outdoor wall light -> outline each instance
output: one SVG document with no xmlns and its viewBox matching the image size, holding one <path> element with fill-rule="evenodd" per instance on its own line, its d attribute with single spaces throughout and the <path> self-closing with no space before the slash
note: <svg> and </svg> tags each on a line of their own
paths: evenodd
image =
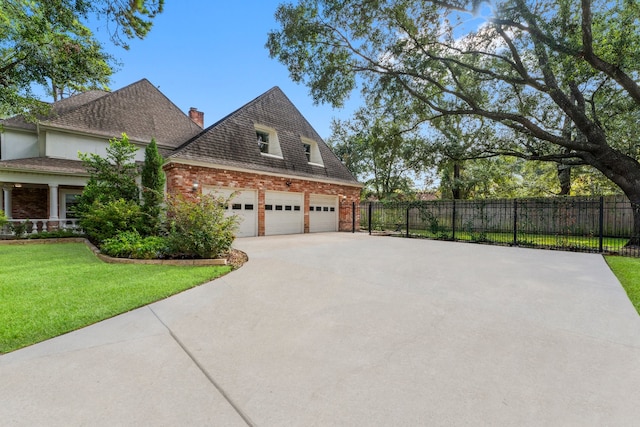
<svg viewBox="0 0 640 427">
<path fill-rule="evenodd" d="M 287 187 L 291 186 L 291 181 L 287 180 L 285 184 L 287 185 Z"/>
<path fill-rule="evenodd" d="M 199 185 L 198 181 L 194 180 L 192 184 L 192 190 L 193 192 L 197 192 L 197 191 L 199 187 Z"/>
</svg>

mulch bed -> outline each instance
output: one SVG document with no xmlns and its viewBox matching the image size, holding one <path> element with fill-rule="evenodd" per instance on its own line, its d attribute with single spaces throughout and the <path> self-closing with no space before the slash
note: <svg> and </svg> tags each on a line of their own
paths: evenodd
<svg viewBox="0 0 640 427">
<path fill-rule="evenodd" d="M 228 264 L 232 266 L 234 270 L 240 268 L 244 263 L 248 261 L 248 257 L 246 253 L 236 249 L 232 249 L 224 258 L 226 258 Z"/>
</svg>

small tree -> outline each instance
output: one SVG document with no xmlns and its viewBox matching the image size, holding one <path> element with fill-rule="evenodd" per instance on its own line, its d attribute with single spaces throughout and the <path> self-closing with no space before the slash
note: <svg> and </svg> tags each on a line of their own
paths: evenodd
<svg viewBox="0 0 640 427">
<path fill-rule="evenodd" d="M 81 214 L 92 205 L 94 201 L 106 203 L 122 199 L 139 203 L 139 191 L 136 181 L 139 172 L 138 167 L 135 163 L 134 158 L 138 148 L 129 141 L 127 136 L 124 132 L 121 137 L 110 139 L 106 157 L 91 153 L 79 153 L 79 157 L 82 161 L 90 176 L 77 205 L 77 212 Z"/>
<path fill-rule="evenodd" d="M 139 171 L 134 161 L 134 157 L 137 151 L 137 147 L 130 143 L 127 136 L 124 132 L 121 138 L 114 138 L 110 140 L 106 158 L 95 154 L 88 154 L 78 153 L 88 171 L 90 176 L 76 207 L 76 212 L 80 218 L 80 225 L 95 244 L 120 232 L 135 229 L 140 229 L 142 223 L 139 196 L 139 191 L 136 181 Z"/>
<path fill-rule="evenodd" d="M 153 235 L 158 233 L 160 225 L 160 219 L 161 207 L 164 197 L 164 187 L 165 179 L 162 167 L 164 161 L 158 150 L 155 139 L 152 139 L 150 144 L 145 148 L 145 159 L 141 174 L 143 203 L 142 210 L 146 217 L 147 223 L 147 234 Z"/>
<path fill-rule="evenodd" d="M 172 253 L 177 256 L 201 258 L 214 258 L 228 252 L 235 237 L 234 233 L 237 226 L 237 216 L 226 216 L 224 207 L 227 203 L 226 199 L 209 195 L 205 195 L 198 198 L 187 198 L 182 195 L 174 195 L 167 198 L 167 215 L 169 230 L 168 245 Z"/>
</svg>

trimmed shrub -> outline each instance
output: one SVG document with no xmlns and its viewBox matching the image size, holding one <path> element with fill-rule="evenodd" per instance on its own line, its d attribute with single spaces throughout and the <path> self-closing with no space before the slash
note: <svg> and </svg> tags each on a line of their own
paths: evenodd
<svg viewBox="0 0 640 427">
<path fill-rule="evenodd" d="M 187 198 L 182 195 L 174 195 L 167 198 L 167 219 L 168 235 L 167 242 L 172 256 L 190 258 L 215 258 L 229 251 L 235 236 L 238 220 L 236 216 L 225 216 L 226 199 L 209 195 L 204 195 L 197 198 Z"/>
<path fill-rule="evenodd" d="M 165 238 L 155 236 L 143 237 L 136 231 L 121 232 L 118 236 L 112 238 L 106 239 L 100 247 L 102 253 L 112 257 L 142 259 L 152 259 L 164 257 L 167 251 L 167 243 Z"/>
<path fill-rule="evenodd" d="M 99 247 L 103 241 L 118 236 L 118 234 L 129 231 L 136 231 L 142 227 L 143 217 L 140 206 L 134 201 L 119 199 L 119 200 L 102 203 L 95 200 L 83 215 L 80 221 L 80 225 L 90 240 Z"/>
</svg>

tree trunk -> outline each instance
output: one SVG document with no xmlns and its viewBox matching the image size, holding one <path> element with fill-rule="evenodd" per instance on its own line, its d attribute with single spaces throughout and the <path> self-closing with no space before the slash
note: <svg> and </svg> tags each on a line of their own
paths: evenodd
<svg viewBox="0 0 640 427">
<path fill-rule="evenodd" d="M 461 198 L 460 179 L 460 164 L 456 161 L 453 166 L 453 173 L 452 192 L 452 196 L 454 200 L 457 200 Z"/>
<path fill-rule="evenodd" d="M 560 191 L 558 195 L 562 196 L 566 196 L 570 195 L 571 187 L 571 166 L 561 164 L 557 164 L 557 176 L 559 181 L 560 187 Z"/>
<path fill-rule="evenodd" d="M 620 188 L 629 200 L 631 202 L 633 218 L 633 230 L 629 240 L 625 246 L 628 247 L 640 248 L 640 163 L 634 159 L 606 145 L 596 153 L 589 153 L 585 156 L 585 160 L 600 171 Z"/>
</svg>

